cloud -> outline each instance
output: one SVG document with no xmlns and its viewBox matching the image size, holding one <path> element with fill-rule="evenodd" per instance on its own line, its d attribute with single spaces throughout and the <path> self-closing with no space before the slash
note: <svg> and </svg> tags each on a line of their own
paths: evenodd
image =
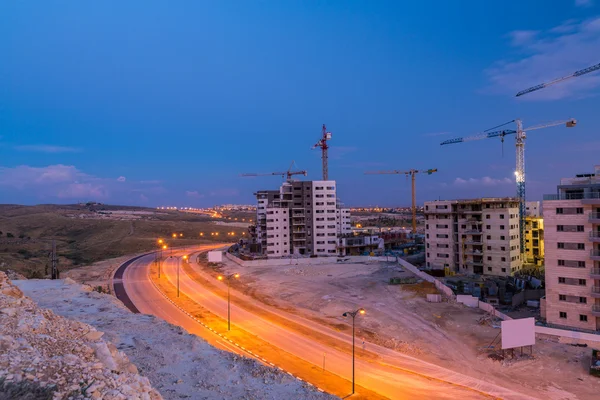
<svg viewBox="0 0 600 400">
<path fill-rule="evenodd" d="M 589 7 L 593 5 L 593 1 L 591 0 L 575 0 L 575 6 L 580 7 Z"/>
<path fill-rule="evenodd" d="M 186 196 L 192 198 L 204 198 L 205 196 L 197 191 L 186 191 Z"/>
<path fill-rule="evenodd" d="M 57 197 L 61 199 L 78 199 L 82 200 L 95 199 L 105 199 L 109 196 L 107 191 L 105 187 L 101 185 L 89 183 L 69 183 L 65 188 L 58 191 Z"/>
<path fill-rule="evenodd" d="M 20 189 L 26 186 L 35 185 L 46 185 L 59 184 L 73 181 L 86 176 L 86 175 L 73 166 L 69 166 L 58 164 L 45 167 L 34 167 L 23 165 L 12 168 L 0 167 L 0 185 L 12 187 Z"/>
<path fill-rule="evenodd" d="M 124 182 L 126 181 L 126 177 L 122 176 L 119 176 L 117 179 L 118 182 Z"/>
<path fill-rule="evenodd" d="M 218 189 L 214 190 L 209 193 L 210 196 L 215 196 L 230 197 L 239 196 L 239 190 L 232 188 L 226 188 L 222 189 Z"/>
<path fill-rule="evenodd" d="M 513 46 L 522 46 L 531 43 L 534 38 L 540 33 L 539 31 L 527 30 L 514 30 L 516 31 L 509 32 L 508 36 L 511 40 Z"/>
<path fill-rule="evenodd" d="M 39 144 L 41 145 L 20 145 L 14 146 L 14 150 L 25 151 L 37 152 L 48 153 L 67 153 L 80 152 L 81 149 L 72 147 L 49 145 Z"/>
<path fill-rule="evenodd" d="M 485 71 L 489 81 L 489 86 L 483 90 L 488 93 L 514 95 L 519 91 L 544 82 L 548 82 L 560 77 L 569 75 L 578 70 L 594 65 L 598 63 L 598 50 L 600 46 L 600 16 L 584 20 L 567 20 L 555 27 L 542 31 L 513 31 L 508 34 L 515 49 L 514 56 L 508 59 L 500 60 Z M 592 73 L 563 82 L 523 96 L 523 100 L 553 100 L 574 97 L 582 98 L 597 94 L 600 86 L 600 73 Z"/>
<path fill-rule="evenodd" d="M 486 176 L 481 178 L 472 178 L 464 179 L 459 177 L 454 180 L 453 185 L 458 186 L 473 186 L 477 185 L 486 186 L 493 186 L 509 184 L 514 184 L 514 181 L 508 178 L 503 178 L 497 179 Z"/>
</svg>

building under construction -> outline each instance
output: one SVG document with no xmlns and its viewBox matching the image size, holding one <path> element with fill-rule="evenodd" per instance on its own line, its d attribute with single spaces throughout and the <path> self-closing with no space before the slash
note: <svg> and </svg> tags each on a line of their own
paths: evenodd
<svg viewBox="0 0 600 400">
<path fill-rule="evenodd" d="M 523 267 L 520 247 L 519 202 L 518 198 L 481 198 L 465 200 L 435 201 L 425 203 L 426 231 L 426 266 L 433 269 L 448 269 L 456 273 L 504 276 L 512 275 Z"/>
<path fill-rule="evenodd" d="M 343 208 L 336 195 L 336 182 L 331 180 L 321 181 L 295 181 L 290 179 L 281 185 L 280 190 L 263 190 L 255 193 L 257 200 L 256 225 L 250 228 L 251 240 L 250 246 L 255 253 L 263 254 L 270 258 L 296 256 L 336 256 L 338 252 L 338 237 L 351 233 L 350 214 L 349 209 Z"/>
</svg>

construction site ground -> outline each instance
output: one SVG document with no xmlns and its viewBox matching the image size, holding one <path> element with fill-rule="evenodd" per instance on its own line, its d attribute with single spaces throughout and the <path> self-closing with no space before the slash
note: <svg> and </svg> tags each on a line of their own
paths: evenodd
<svg viewBox="0 0 600 400">
<path fill-rule="evenodd" d="M 416 278 L 413 274 L 402 269 L 390 258 L 390 262 L 348 262 L 314 265 L 294 265 L 294 261 L 285 260 L 281 266 L 242 267 L 226 259 L 218 266 L 208 264 L 200 257 L 198 267 L 215 277 L 220 273 L 240 272 L 240 279 L 232 284 L 232 288 L 274 307 L 295 313 L 338 330 L 349 332 L 351 328 L 350 322 L 341 316 L 344 312 L 363 307 L 368 312 L 357 320 L 357 346 L 363 346 L 362 341 L 376 343 L 471 376 L 544 399 L 596 399 L 600 390 L 600 380 L 587 374 L 592 353 L 590 348 L 573 346 L 549 340 L 538 340 L 533 349 L 533 357 L 523 356 L 517 350 L 515 359 L 498 360 L 490 346 L 493 342 L 496 351 L 500 349 L 498 321 L 492 321 L 484 311 L 449 302 L 428 303 L 425 294 L 438 292 L 432 284 L 425 282 L 410 284 L 389 285 L 390 278 Z"/>
</svg>

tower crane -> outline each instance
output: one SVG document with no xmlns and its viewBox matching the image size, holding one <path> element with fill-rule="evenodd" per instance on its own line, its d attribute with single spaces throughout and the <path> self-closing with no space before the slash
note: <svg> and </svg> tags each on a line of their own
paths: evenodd
<svg viewBox="0 0 600 400">
<path fill-rule="evenodd" d="M 590 67 L 576 71 L 573 74 L 556 79 L 549 82 L 540 84 L 527 89 L 521 91 L 516 94 L 516 98 L 517 97 L 536 91 L 563 81 L 583 75 L 599 70 L 600 70 L 600 63 Z"/>
<path fill-rule="evenodd" d="M 416 234 L 416 199 L 415 178 L 418 173 L 424 173 L 430 175 L 435 172 L 437 172 L 437 169 L 420 170 L 413 169 L 406 171 L 393 170 L 387 171 L 368 171 L 364 174 L 403 174 L 411 177 L 412 193 L 412 208 L 411 206 L 412 214 L 412 231 L 413 235 Z"/>
<path fill-rule="evenodd" d="M 279 175 L 283 178 L 287 177 L 287 181 L 291 181 L 293 175 L 302 175 L 306 176 L 308 171 L 304 170 L 296 171 L 291 171 L 291 169 L 295 162 L 293 160 L 290 166 L 286 172 L 282 172 L 260 173 L 246 173 L 240 174 L 240 176 L 245 177 L 269 176 L 275 176 Z"/>
<path fill-rule="evenodd" d="M 461 137 L 444 141 L 439 145 L 445 145 L 498 137 L 504 142 L 504 136 L 515 134 L 516 142 L 516 164 L 515 173 L 517 189 L 517 197 L 519 201 L 520 242 L 520 251 L 523 255 L 525 251 L 524 244 L 525 211 L 526 207 L 525 201 L 526 197 L 525 192 L 525 147 L 526 131 L 536 130 L 560 125 L 564 124 L 568 127 L 574 127 L 577 122 L 575 119 L 564 120 L 546 123 L 530 127 L 524 130 L 521 119 L 516 119 L 490 129 L 494 129 L 515 122 L 517 130 L 508 129 L 492 131 L 489 130 L 483 133 L 467 137 Z"/>
<path fill-rule="evenodd" d="M 314 149 L 320 147 L 322 150 L 322 168 L 323 180 L 328 180 L 328 149 L 329 147 L 326 141 L 330 140 L 332 135 L 331 132 L 327 132 L 326 126 L 327 125 L 323 124 L 322 129 L 322 136 L 316 144 L 311 148 Z"/>
</svg>

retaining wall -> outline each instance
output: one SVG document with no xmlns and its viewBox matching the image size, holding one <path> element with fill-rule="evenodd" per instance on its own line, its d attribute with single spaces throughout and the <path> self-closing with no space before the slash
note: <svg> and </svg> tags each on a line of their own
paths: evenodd
<svg viewBox="0 0 600 400">
<path fill-rule="evenodd" d="M 301 258 L 284 258 L 272 259 L 250 260 L 243 260 L 226 251 L 226 258 L 239 265 L 245 267 L 283 266 L 284 265 L 315 265 L 336 263 L 339 258 L 336 256 L 329 257 Z M 348 263 L 357 262 L 386 262 L 395 263 L 395 258 L 382 256 L 383 257 L 357 256 L 350 256 L 342 258 L 347 260 Z"/>
<path fill-rule="evenodd" d="M 445 296 L 454 299 L 455 297 L 452 289 L 445 285 L 439 280 L 425 272 L 421 271 L 417 268 L 411 264 L 404 260 L 399 259 L 399 264 L 408 270 L 422 279 L 432 283 L 434 283 L 435 287 Z"/>
</svg>

